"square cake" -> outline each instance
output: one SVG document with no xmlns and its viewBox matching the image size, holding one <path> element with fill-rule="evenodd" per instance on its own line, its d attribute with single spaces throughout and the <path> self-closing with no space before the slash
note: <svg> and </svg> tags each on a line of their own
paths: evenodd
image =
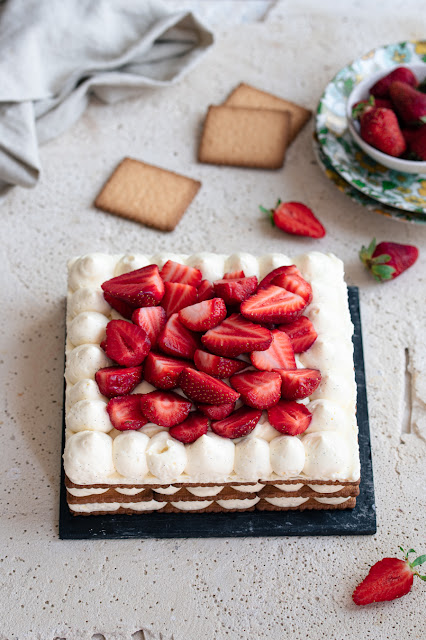
<svg viewBox="0 0 426 640">
<path fill-rule="evenodd" d="M 342 509 L 354 508 L 359 490 L 360 472 L 352 332 L 343 264 L 335 255 L 312 252 L 292 258 L 279 253 L 257 257 L 243 252 L 229 256 L 209 253 L 191 255 L 110 255 L 95 253 L 72 259 L 68 266 L 66 362 L 66 441 L 64 459 L 68 507 L 75 516 L 112 513 L 193 512 L 267 510 Z"/>
</svg>

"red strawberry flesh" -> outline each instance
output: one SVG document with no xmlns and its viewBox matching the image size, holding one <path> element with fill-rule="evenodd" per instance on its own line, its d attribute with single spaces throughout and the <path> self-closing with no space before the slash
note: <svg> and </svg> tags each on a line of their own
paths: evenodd
<svg viewBox="0 0 426 640">
<path fill-rule="evenodd" d="M 156 353 L 150 352 L 144 362 L 144 379 L 156 388 L 167 390 L 178 387 L 178 377 L 183 369 L 192 366 L 190 361 L 171 357 Z"/>
<path fill-rule="evenodd" d="M 165 282 L 174 282 L 191 285 L 197 288 L 200 284 L 202 280 L 202 275 L 200 270 L 196 268 L 181 264 L 171 260 L 168 260 L 164 265 L 160 273 L 161 278 Z"/>
<path fill-rule="evenodd" d="M 278 267 L 274 269 L 265 276 L 259 283 L 258 290 L 263 289 L 267 287 L 271 284 L 274 279 L 283 274 L 287 275 L 294 274 L 302 277 L 302 275 L 298 268 L 294 265 L 286 265 L 284 266 Z"/>
<path fill-rule="evenodd" d="M 203 435 L 207 433 L 209 420 L 199 412 L 191 412 L 185 420 L 180 424 L 169 429 L 169 434 L 176 439 L 185 444 L 188 444 L 193 442 Z"/>
<path fill-rule="evenodd" d="M 150 350 L 150 342 L 146 333 L 138 326 L 124 320 L 111 320 L 106 327 L 106 352 L 107 356 L 119 364 L 128 367 L 136 366 L 141 364 Z"/>
<path fill-rule="evenodd" d="M 192 403 L 176 393 L 169 391 L 154 391 L 146 394 L 142 394 L 140 401 L 141 410 L 149 421 L 160 426 L 167 427 L 172 427 L 184 421 L 187 417 L 191 409 Z"/>
<path fill-rule="evenodd" d="M 136 367 L 108 367 L 98 370 L 94 376 L 101 394 L 108 398 L 128 394 L 142 381 L 142 369 L 141 365 Z"/>
<path fill-rule="evenodd" d="M 259 291 L 241 304 L 240 310 L 242 315 L 246 318 L 255 322 L 276 323 L 290 322 L 300 316 L 306 306 L 306 301 L 300 296 L 275 285 L 269 285 L 268 287 Z"/>
<path fill-rule="evenodd" d="M 165 282 L 165 292 L 161 303 L 168 317 L 178 312 L 185 307 L 192 305 L 197 301 L 197 292 L 196 288 L 190 285 L 174 282 Z"/>
<path fill-rule="evenodd" d="M 213 284 L 207 280 L 203 280 L 197 290 L 197 301 L 200 302 L 210 299 L 214 297 L 214 291 Z"/>
<path fill-rule="evenodd" d="M 198 403 L 196 405 L 200 412 L 202 413 L 211 420 L 221 420 L 227 417 L 234 411 L 235 407 L 235 402 L 213 405 Z"/>
<path fill-rule="evenodd" d="M 325 236 L 326 230 L 313 213 L 312 210 L 302 203 L 298 202 L 280 202 L 272 212 L 273 223 L 280 229 L 290 234 L 298 235 L 316 238 L 321 238 Z"/>
<path fill-rule="evenodd" d="M 131 395 L 118 396 L 110 399 L 106 407 L 111 421 L 115 429 L 123 431 L 126 430 L 138 430 L 148 422 L 141 410 L 140 401 L 142 394 L 129 394 Z"/>
<path fill-rule="evenodd" d="M 246 435 L 252 431 L 256 426 L 262 414 L 263 411 L 245 407 L 242 407 L 235 411 L 228 417 L 222 420 L 212 422 L 211 425 L 212 430 L 218 435 L 228 438 L 238 438 Z"/>
<path fill-rule="evenodd" d="M 164 285 L 159 273 L 157 265 L 149 265 L 149 266 L 121 275 L 104 282 L 101 286 L 104 292 L 129 304 L 136 308 L 146 306 L 156 306 L 161 300 L 164 294 Z"/>
<path fill-rule="evenodd" d="M 167 318 L 164 309 L 160 306 L 154 307 L 145 307 L 136 309 L 132 315 L 132 322 L 143 329 L 149 337 L 151 344 L 151 348 L 155 346 L 157 342 L 158 336 L 166 324 Z"/>
<path fill-rule="evenodd" d="M 366 578 L 358 585 L 353 594 L 353 601 L 358 605 L 365 605 L 375 602 L 390 601 L 405 595 L 410 591 L 413 581 L 413 572 L 408 563 L 404 560 L 393 558 L 384 558 L 372 566 Z"/>
<path fill-rule="evenodd" d="M 130 320 L 134 311 L 134 306 L 131 305 L 113 296 L 106 292 L 103 292 L 104 298 L 108 304 L 125 318 Z"/>
<path fill-rule="evenodd" d="M 291 323 L 282 324 L 278 326 L 278 330 L 287 333 L 294 351 L 294 353 L 301 353 L 310 348 L 317 338 L 317 334 L 311 321 L 306 316 L 302 316 Z M 275 367 L 278 368 L 288 368 L 286 367 Z"/>
<path fill-rule="evenodd" d="M 297 435 L 303 433 L 309 426 L 312 419 L 312 415 L 305 405 L 292 401 L 280 400 L 276 405 L 268 409 L 268 417 L 270 424 L 282 434 L 291 435 Z"/>
<path fill-rule="evenodd" d="M 247 363 L 241 360 L 237 360 L 215 355 L 202 350 L 197 350 L 194 354 L 194 362 L 198 370 L 202 371 L 214 377 L 221 378 L 227 378 L 231 375 L 248 367 Z"/>
<path fill-rule="evenodd" d="M 226 305 L 233 306 L 238 304 L 249 297 L 257 288 L 258 282 L 256 276 L 246 277 L 235 279 L 226 278 L 214 282 L 214 287 L 215 295 L 221 297 L 224 301 Z"/>
<path fill-rule="evenodd" d="M 179 377 L 179 384 L 184 393 L 194 402 L 206 404 L 221 404 L 234 402 L 238 399 L 240 394 L 223 382 L 205 373 L 193 369 L 187 368 L 182 371 Z"/>
<path fill-rule="evenodd" d="M 249 371 L 233 375 L 230 379 L 231 384 L 241 395 L 241 400 L 248 406 L 259 409 L 266 409 L 274 405 L 279 401 L 281 393 L 281 378 L 278 373 L 265 371 Z"/>
<path fill-rule="evenodd" d="M 291 369 L 289 370 L 279 370 L 278 373 L 280 374 L 282 381 L 281 395 L 283 399 L 291 400 L 302 399 L 310 396 L 317 388 L 321 381 L 321 374 L 319 370 L 311 369 Z"/>
<path fill-rule="evenodd" d="M 164 353 L 181 358 L 187 358 L 192 359 L 196 350 L 199 346 L 198 338 L 194 333 L 189 330 L 179 321 L 178 314 L 173 314 L 168 320 L 164 328 L 158 338 L 158 346 Z"/>
<path fill-rule="evenodd" d="M 193 331 L 203 332 L 215 327 L 226 317 L 227 313 L 225 302 L 220 298 L 215 298 L 203 301 L 184 308 L 179 311 L 179 320 L 189 329 Z"/>
<path fill-rule="evenodd" d="M 312 290 L 311 286 L 303 277 L 293 273 L 283 273 L 272 280 L 271 284 L 281 287 L 303 298 L 308 305 L 312 299 Z"/>
<path fill-rule="evenodd" d="M 284 333 L 277 330 L 272 330 L 273 341 L 268 349 L 263 351 L 253 351 L 250 355 L 251 363 L 259 370 L 271 371 L 275 369 L 292 369 L 296 367 L 293 348 L 289 337 Z"/>
<path fill-rule="evenodd" d="M 254 350 L 264 350 L 268 348 L 272 341 L 272 336 L 269 330 L 257 324 L 250 322 L 245 318 L 240 315 L 235 313 L 227 318 L 215 328 L 208 331 L 202 336 L 201 341 L 208 350 L 217 355 L 221 355 L 227 357 L 235 357 L 244 353 L 248 353 Z"/>
</svg>

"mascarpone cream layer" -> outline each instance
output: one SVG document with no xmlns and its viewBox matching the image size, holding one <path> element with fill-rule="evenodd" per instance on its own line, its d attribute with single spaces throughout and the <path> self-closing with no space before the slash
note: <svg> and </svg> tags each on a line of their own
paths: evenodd
<svg viewBox="0 0 426 640">
<path fill-rule="evenodd" d="M 343 263 L 332 254 L 309 252 L 293 259 L 282 254 L 271 254 L 257 258 L 250 254 L 240 253 L 230 256 L 207 253 L 200 253 L 190 256 L 172 254 L 113 256 L 95 253 L 69 261 L 66 362 L 66 430 L 67 438 L 64 459 L 66 475 L 76 484 L 151 484 L 179 482 L 192 483 L 197 491 L 197 483 L 246 483 L 290 479 L 298 483 L 318 480 L 357 481 L 359 476 L 358 430 L 355 417 L 356 393 L 353 365 L 352 326 L 347 301 L 347 290 L 344 280 Z M 169 436 L 168 431 L 157 425 L 147 424 L 138 432 L 120 432 L 112 428 L 105 408 L 107 401 L 99 392 L 94 377 L 97 370 L 112 364 L 99 345 L 105 334 L 105 326 L 112 317 L 118 317 L 103 298 L 100 286 L 105 280 L 155 262 L 161 268 L 168 258 L 199 268 L 205 278 L 213 281 L 222 277 L 225 272 L 243 269 L 247 276 L 255 275 L 260 279 L 277 266 L 296 264 L 312 288 L 314 298 L 303 314 L 310 318 L 319 336 L 311 348 L 298 356 L 298 366 L 321 369 L 322 382 L 312 396 L 303 402 L 313 414 L 312 422 L 304 434 L 294 437 L 282 435 L 270 425 L 265 411 L 253 433 L 234 441 L 222 438 L 210 431 L 192 444 L 184 445 Z M 134 392 L 147 393 L 153 388 L 143 382 Z"/>
</svg>

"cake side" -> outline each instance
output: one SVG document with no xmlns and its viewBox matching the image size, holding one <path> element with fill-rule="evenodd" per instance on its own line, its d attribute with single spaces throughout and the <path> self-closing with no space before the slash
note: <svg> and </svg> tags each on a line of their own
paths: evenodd
<svg viewBox="0 0 426 640">
<path fill-rule="evenodd" d="M 66 404 L 67 443 L 64 458 L 66 474 L 70 483 L 88 490 L 95 485 L 164 488 L 171 485 L 199 487 L 205 485 L 242 486 L 252 483 L 269 484 L 328 484 L 331 492 L 336 482 L 346 483 L 356 487 L 359 480 L 359 461 L 355 412 L 356 396 L 351 337 L 353 329 L 349 314 L 342 262 L 333 256 L 312 252 L 293 259 L 279 253 L 257 258 L 248 254 L 222 256 L 213 254 L 141 256 L 112 256 L 93 254 L 70 261 L 67 313 Z M 184 445 L 167 435 L 167 429 L 148 423 L 137 432 L 119 432 L 112 427 L 106 409 L 107 399 L 101 396 L 93 377 L 97 370 L 112 363 L 99 345 L 104 338 L 106 325 L 110 319 L 120 317 L 104 300 L 100 284 L 110 278 L 153 263 L 163 266 L 167 259 L 198 267 L 206 278 L 212 281 L 220 279 L 226 271 L 243 270 L 247 276 L 254 275 L 261 278 L 278 266 L 295 264 L 312 287 L 312 301 L 303 313 L 314 323 L 318 338 L 312 347 L 296 358 L 298 367 L 320 369 L 322 382 L 309 399 L 302 401 L 312 413 L 312 422 L 302 436 L 283 436 L 270 425 L 265 411 L 254 431 L 244 438 L 228 440 L 210 432 L 192 444 Z M 145 380 L 133 392 L 146 393 L 154 389 Z M 347 496 L 336 495 L 336 500 Z"/>
</svg>

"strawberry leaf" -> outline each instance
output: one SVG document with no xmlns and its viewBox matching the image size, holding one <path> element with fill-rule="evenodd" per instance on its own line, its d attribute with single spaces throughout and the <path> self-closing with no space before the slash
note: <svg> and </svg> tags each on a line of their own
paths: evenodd
<svg viewBox="0 0 426 640">
<path fill-rule="evenodd" d="M 391 256 L 388 254 L 382 254 L 374 258 L 371 258 L 371 264 L 385 264 L 391 260 Z"/>
<path fill-rule="evenodd" d="M 419 118 L 422 123 L 426 123 L 426 116 L 422 116 Z"/>
<path fill-rule="evenodd" d="M 411 564 L 410 562 L 411 567 L 413 568 L 422 564 L 426 562 L 426 554 L 416 558 Z M 407 556 L 409 552 L 410 553 L 409 551 L 407 554 Z M 414 550 L 409 550 L 412 551 Z"/>
<path fill-rule="evenodd" d="M 371 272 L 375 279 L 379 281 L 388 280 L 392 279 L 392 275 L 395 271 L 395 268 L 387 265 L 372 265 Z"/>
</svg>

